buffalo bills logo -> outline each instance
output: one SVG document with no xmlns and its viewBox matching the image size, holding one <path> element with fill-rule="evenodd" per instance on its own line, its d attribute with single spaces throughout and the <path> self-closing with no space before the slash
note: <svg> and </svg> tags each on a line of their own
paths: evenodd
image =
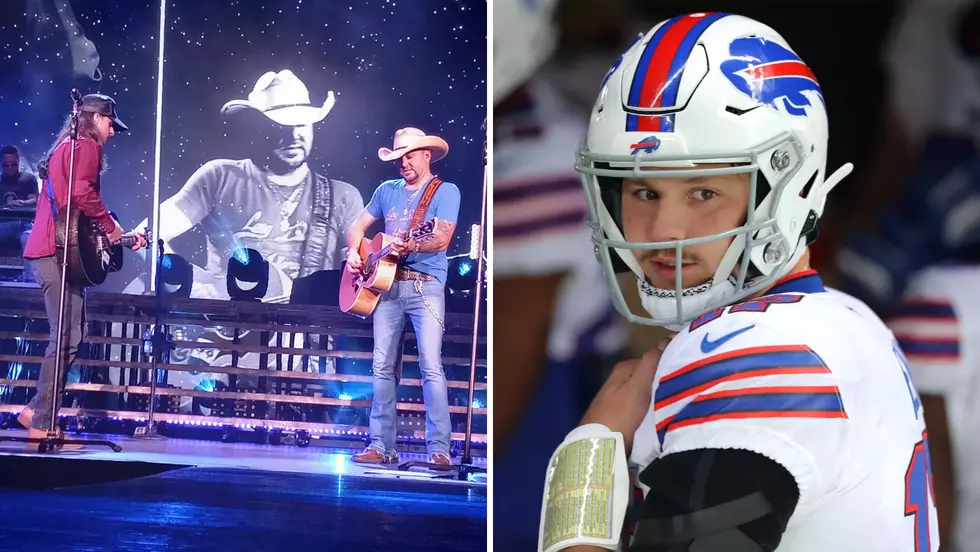
<svg viewBox="0 0 980 552">
<path fill-rule="evenodd" d="M 632 150 L 631 155 L 635 155 L 641 152 L 648 153 L 653 153 L 661 146 L 661 140 L 655 136 L 649 136 L 636 143 L 629 145 Z"/>
<path fill-rule="evenodd" d="M 756 101 L 779 111 L 783 111 L 795 116 L 806 116 L 806 108 L 812 107 L 811 98 L 805 93 L 812 92 L 823 102 L 822 91 L 813 73 L 797 55 L 782 45 L 760 37 L 736 38 L 730 45 L 730 58 L 720 64 L 720 68 L 725 77 L 741 92 Z"/>
</svg>

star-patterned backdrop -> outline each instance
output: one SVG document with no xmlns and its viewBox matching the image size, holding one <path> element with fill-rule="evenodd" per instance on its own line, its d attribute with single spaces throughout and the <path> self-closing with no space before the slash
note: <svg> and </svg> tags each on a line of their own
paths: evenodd
<svg viewBox="0 0 980 552">
<path fill-rule="evenodd" d="M 246 98 L 262 73 L 290 69 L 308 87 L 313 105 L 321 105 L 332 90 L 337 103 L 324 120 L 314 125 L 314 138 L 309 163 L 312 170 L 355 185 L 366 202 L 380 181 L 399 177 L 394 165 L 378 160 L 378 147 L 391 147 L 394 130 L 411 125 L 444 138 L 450 146 L 449 156 L 432 166 L 437 175 L 458 185 L 462 197 L 457 234 L 449 253 L 454 256 L 470 250 L 469 226 L 479 222 L 483 180 L 483 123 L 486 116 L 487 0 L 232 0 L 170 0 L 167 11 L 162 119 L 161 202 L 176 193 L 196 170 L 211 159 L 233 158 L 243 136 L 231 136 L 219 110 L 227 101 Z M 127 229 L 152 216 L 159 10 L 158 0 L 6 0 L 0 9 L 0 143 L 16 143 L 33 166 L 40 159 L 70 108 L 69 89 L 108 94 L 117 99 L 119 115 L 132 131 L 113 137 L 107 148 L 109 167 L 103 178 L 103 197 Z M 176 250 L 201 267 L 206 263 L 203 234 L 196 229 L 174 241 Z M 146 269 L 139 258 L 103 286 L 106 291 L 121 290 Z"/>
</svg>

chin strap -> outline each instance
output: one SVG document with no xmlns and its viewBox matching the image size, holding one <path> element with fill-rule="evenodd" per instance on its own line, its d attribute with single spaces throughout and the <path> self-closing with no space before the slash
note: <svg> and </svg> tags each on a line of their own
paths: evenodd
<svg viewBox="0 0 980 552">
<path fill-rule="evenodd" d="M 630 497 L 630 481 L 623 437 L 621 433 L 611 431 L 603 424 L 587 424 L 572 430 L 552 456 L 547 469 L 539 533 L 538 552 L 556 552 L 572 546 L 592 546 L 617 551 Z"/>
</svg>

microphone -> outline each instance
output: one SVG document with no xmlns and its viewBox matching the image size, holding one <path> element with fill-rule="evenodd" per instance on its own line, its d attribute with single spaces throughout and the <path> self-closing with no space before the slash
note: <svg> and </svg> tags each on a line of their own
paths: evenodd
<svg viewBox="0 0 980 552">
<path fill-rule="evenodd" d="M 73 101 L 77 104 L 79 104 L 82 102 L 82 98 L 81 94 L 76 88 L 72 88 L 71 91 L 71 97 Z"/>
</svg>

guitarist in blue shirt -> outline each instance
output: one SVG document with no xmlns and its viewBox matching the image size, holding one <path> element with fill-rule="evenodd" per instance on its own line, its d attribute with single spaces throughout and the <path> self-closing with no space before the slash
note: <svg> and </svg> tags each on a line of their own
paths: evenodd
<svg viewBox="0 0 980 552">
<path fill-rule="evenodd" d="M 393 249 L 401 258 L 391 290 L 383 293 L 373 316 L 374 349 L 373 368 L 373 402 L 370 420 L 371 443 L 364 451 L 353 456 L 353 461 L 372 464 L 397 462 L 395 421 L 397 385 L 395 371 L 406 314 L 410 317 L 417 336 L 426 410 L 426 440 L 430 463 L 449 465 L 451 431 L 446 380 L 441 361 L 445 316 L 445 287 L 448 268 L 447 250 L 456 228 L 461 193 L 454 184 L 442 181 L 431 173 L 430 164 L 443 158 L 448 152 L 448 145 L 441 137 L 425 135 L 420 129 L 408 127 L 395 132 L 393 149 L 379 148 L 380 160 L 396 162 L 402 178 L 383 182 L 375 191 L 370 201 L 351 227 L 348 236 L 347 270 L 357 274 L 363 265 L 357 249 L 366 231 L 377 219 L 385 219 L 385 233 L 397 238 Z M 424 241 L 417 241 L 408 237 L 410 230 L 424 221 L 436 218 L 433 237 Z"/>
</svg>

